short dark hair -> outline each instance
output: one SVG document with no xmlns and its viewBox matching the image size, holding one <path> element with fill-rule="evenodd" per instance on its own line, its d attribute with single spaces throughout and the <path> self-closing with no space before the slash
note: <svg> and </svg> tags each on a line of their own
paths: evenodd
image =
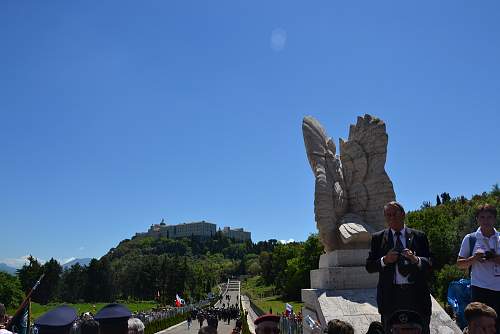
<svg viewBox="0 0 500 334">
<path fill-rule="evenodd" d="M 384 213 L 389 206 L 393 206 L 397 207 L 400 211 L 401 213 L 405 214 L 405 210 L 401 203 L 400 203 L 396 201 L 391 201 L 384 205 Z"/>
<path fill-rule="evenodd" d="M 476 207 L 475 214 L 475 218 L 477 218 L 481 212 L 488 212 L 494 215 L 495 219 L 497 216 L 497 211 L 496 207 L 490 204 L 481 204 Z"/>
<path fill-rule="evenodd" d="M 384 334 L 384 328 L 381 322 L 379 321 L 372 321 L 374 322 L 370 323 L 368 330 L 366 334 Z"/>
<path fill-rule="evenodd" d="M 480 302 L 471 302 L 471 303 L 467 305 L 464 311 L 464 315 L 466 319 L 467 322 L 469 323 L 477 318 L 481 316 L 491 317 L 491 318 L 495 319 L 497 318 L 497 314 L 495 310 L 489 306 Z"/>
<path fill-rule="evenodd" d="M 354 334 L 354 329 L 351 324 L 348 323 L 344 321 L 337 319 L 333 319 L 328 322 L 326 331 L 325 332 L 329 334 Z"/>
<path fill-rule="evenodd" d="M 81 334 L 98 334 L 99 332 L 99 324 L 96 320 L 92 319 L 86 319 L 81 323 L 80 328 Z"/>
</svg>

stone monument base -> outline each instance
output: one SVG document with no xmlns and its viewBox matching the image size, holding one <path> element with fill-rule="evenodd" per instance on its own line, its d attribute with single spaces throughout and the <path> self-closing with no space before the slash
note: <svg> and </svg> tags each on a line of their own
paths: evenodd
<svg viewBox="0 0 500 334">
<path fill-rule="evenodd" d="M 368 273 L 365 268 L 365 263 L 369 250 L 367 249 L 354 249 L 350 250 L 336 250 L 320 256 L 319 269 L 310 271 L 311 284 L 311 288 L 316 289 L 329 289 L 333 290 L 342 289 L 376 288 L 378 280 L 378 275 L 373 275 Z"/>
<path fill-rule="evenodd" d="M 380 321 L 380 316 L 377 309 L 376 296 L 376 289 L 352 289 L 336 290 L 314 289 L 302 289 L 301 293 L 304 304 L 302 311 L 304 318 L 308 315 L 321 323 L 322 328 L 326 328 L 328 321 L 338 319 L 349 322 L 354 328 L 355 333 L 366 333 L 368 329 L 369 325 L 372 321 Z M 431 295 L 432 303 L 432 312 L 430 330 L 430 334 L 462 334 L 461 330 Z M 303 322 L 304 334 L 310 334 L 311 330 L 306 321 Z"/>
<path fill-rule="evenodd" d="M 318 289 L 329 289 L 333 290 L 342 289 L 359 289 L 376 288 L 378 281 L 378 275 L 368 274 L 364 266 L 359 266 L 357 267 L 338 267 L 322 268 L 310 271 L 311 288 Z"/>
</svg>

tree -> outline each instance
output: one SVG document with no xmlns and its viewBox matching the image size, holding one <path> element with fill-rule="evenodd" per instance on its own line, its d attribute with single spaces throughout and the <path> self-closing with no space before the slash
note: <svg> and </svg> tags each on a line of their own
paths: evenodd
<svg viewBox="0 0 500 334">
<path fill-rule="evenodd" d="M 28 293 L 37 281 L 42 274 L 43 270 L 42 266 L 37 259 L 30 255 L 28 258 L 28 263 L 23 265 L 21 269 L 17 270 L 17 275 L 23 292 Z M 33 297 L 36 298 L 36 292 Z"/>
<path fill-rule="evenodd" d="M 13 307 L 17 308 L 21 303 L 23 299 L 23 293 L 21 289 L 21 285 L 17 277 L 0 271 L 0 301 L 8 308 Z"/>
<path fill-rule="evenodd" d="M 430 201 L 424 201 L 421 206 L 420 209 L 424 209 L 432 207 L 432 205 Z"/>
<path fill-rule="evenodd" d="M 106 256 L 100 259 L 102 260 L 92 259 L 87 268 L 87 284 L 84 295 L 86 301 L 93 302 L 101 301 L 106 302 L 114 300 L 113 277 L 109 260 Z"/>
<path fill-rule="evenodd" d="M 451 199 L 451 197 L 449 193 L 445 192 L 444 191 L 441 195 L 441 201 L 443 204 L 448 203 Z"/>
<path fill-rule="evenodd" d="M 491 195 L 495 197 L 500 198 L 500 188 L 498 183 L 497 183 L 492 186 Z"/>
<path fill-rule="evenodd" d="M 261 269 L 262 273 L 262 277 L 266 283 L 267 284 L 272 284 L 274 281 L 272 262 L 272 253 L 270 253 L 266 251 L 262 251 L 259 256 L 259 262 Z"/>
<path fill-rule="evenodd" d="M 436 197 L 436 206 L 438 206 L 442 204 L 440 198 L 438 194 Z"/>
<path fill-rule="evenodd" d="M 67 269 L 63 272 L 61 277 L 60 292 L 60 296 L 61 300 L 67 302 L 76 303 L 84 299 L 84 291 L 87 281 L 86 268 L 81 266 L 77 263 Z"/>
<path fill-rule="evenodd" d="M 44 264 L 42 268 L 45 275 L 39 286 L 36 291 L 36 298 L 33 298 L 33 300 L 43 305 L 49 303 L 50 301 L 54 301 L 59 291 L 60 276 L 62 272 L 62 268 L 60 264 L 52 257 L 49 261 Z"/>
</svg>

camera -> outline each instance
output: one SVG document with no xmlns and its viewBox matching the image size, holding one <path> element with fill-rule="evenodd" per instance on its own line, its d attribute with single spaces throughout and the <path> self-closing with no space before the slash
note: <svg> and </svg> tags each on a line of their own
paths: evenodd
<svg viewBox="0 0 500 334">
<path fill-rule="evenodd" d="M 486 251 L 483 256 L 483 257 L 485 260 L 489 260 L 493 258 L 495 256 L 495 252 L 493 251 Z"/>
</svg>

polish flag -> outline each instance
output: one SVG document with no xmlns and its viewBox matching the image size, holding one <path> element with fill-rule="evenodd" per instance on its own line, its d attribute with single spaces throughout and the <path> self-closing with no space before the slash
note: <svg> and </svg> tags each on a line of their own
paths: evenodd
<svg viewBox="0 0 500 334">
<path fill-rule="evenodd" d="M 286 302 L 285 307 L 286 311 L 285 309 L 286 316 L 289 316 L 293 311 L 293 306 L 291 304 L 287 303 Z"/>
<path fill-rule="evenodd" d="M 182 299 L 178 296 L 180 295 L 176 294 L 176 298 L 175 303 L 176 307 L 178 307 L 182 306 Z"/>
</svg>

